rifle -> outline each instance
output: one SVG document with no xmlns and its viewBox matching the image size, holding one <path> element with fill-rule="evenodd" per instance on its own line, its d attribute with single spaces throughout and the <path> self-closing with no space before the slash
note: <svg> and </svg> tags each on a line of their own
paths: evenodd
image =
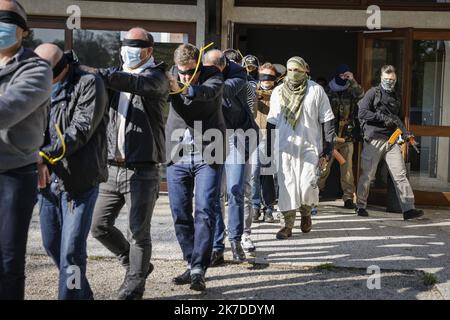
<svg viewBox="0 0 450 320">
<path fill-rule="evenodd" d="M 392 145 L 396 143 L 398 140 L 399 144 L 401 144 L 405 142 L 405 141 L 411 145 L 418 154 L 420 153 L 420 152 L 418 148 L 418 143 L 415 139 L 414 135 L 408 131 L 403 123 L 400 118 L 396 115 L 390 112 L 387 108 L 383 106 L 383 107 L 379 109 L 394 120 L 393 121 L 397 127 L 395 131 L 391 136 L 388 141 L 389 144 Z"/>
</svg>

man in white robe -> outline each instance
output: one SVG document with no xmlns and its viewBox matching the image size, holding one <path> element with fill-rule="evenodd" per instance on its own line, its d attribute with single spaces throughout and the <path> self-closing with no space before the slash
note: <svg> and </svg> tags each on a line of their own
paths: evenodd
<svg viewBox="0 0 450 320">
<path fill-rule="evenodd" d="M 276 234 L 277 239 L 286 239 L 291 237 L 297 210 L 301 212 L 301 231 L 307 233 L 312 230 L 311 211 L 312 207 L 317 205 L 319 201 L 319 191 L 317 184 L 321 169 L 330 158 L 334 143 L 334 116 L 327 95 L 322 87 L 309 79 L 308 72 L 309 68 L 306 62 L 300 57 L 292 57 L 287 64 L 287 75 L 283 84 L 274 89 L 271 99 L 271 107 L 268 117 L 268 129 L 275 130 L 275 142 L 272 146 L 274 160 L 277 168 L 279 189 L 278 207 L 282 213 L 281 217 L 282 229 Z M 322 124 L 324 126 L 325 138 L 322 132 Z"/>
</svg>

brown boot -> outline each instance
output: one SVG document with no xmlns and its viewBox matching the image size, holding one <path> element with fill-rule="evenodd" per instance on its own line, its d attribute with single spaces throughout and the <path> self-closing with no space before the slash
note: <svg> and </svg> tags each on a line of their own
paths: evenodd
<svg viewBox="0 0 450 320">
<path fill-rule="evenodd" d="M 277 239 L 282 240 L 287 239 L 292 236 L 292 228 L 284 227 L 277 232 L 276 237 Z"/>
<path fill-rule="evenodd" d="M 310 232 L 312 228 L 312 224 L 311 215 L 307 215 L 309 216 L 302 216 L 301 219 L 301 231 L 304 233 L 308 233 Z"/>
</svg>

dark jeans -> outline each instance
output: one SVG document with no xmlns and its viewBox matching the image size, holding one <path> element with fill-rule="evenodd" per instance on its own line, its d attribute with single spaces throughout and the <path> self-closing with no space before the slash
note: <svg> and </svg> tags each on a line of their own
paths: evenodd
<svg viewBox="0 0 450 320">
<path fill-rule="evenodd" d="M 212 167 L 202 162 L 195 162 L 190 164 L 186 163 L 172 164 L 167 169 L 167 177 L 170 205 L 174 222 L 176 235 L 185 259 L 189 264 L 191 268 L 191 273 L 204 273 L 210 263 L 213 244 L 216 219 L 215 212 L 221 179 L 222 166 Z M 193 208 L 194 186 L 195 188 L 195 214 L 193 218 Z"/>
<path fill-rule="evenodd" d="M 264 207 L 268 209 L 273 211 L 273 207 L 276 200 L 276 194 L 274 176 L 272 175 L 261 175 L 262 168 L 261 159 L 264 155 L 264 151 L 266 147 L 266 142 L 264 139 L 259 145 L 257 150 L 253 153 L 252 180 L 252 202 L 253 208 L 261 209 L 261 202 L 263 202 Z"/>
<path fill-rule="evenodd" d="M 25 257 L 28 232 L 33 210 L 37 197 L 37 173 L 36 164 L 9 171 L 5 173 L 0 173 L 0 300 L 24 300 L 25 276 Z"/>
<path fill-rule="evenodd" d="M 86 276 L 87 252 L 87 239 L 91 225 L 94 206 L 98 195 L 98 187 L 93 187 L 71 199 L 67 193 L 60 191 L 57 183 L 52 182 L 50 186 L 40 192 L 39 198 L 40 216 L 40 221 L 43 244 L 47 253 L 54 261 L 59 270 L 58 300 L 89 300 L 93 299 L 93 293 Z"/>
<path fill-rule="evenodd" d="M 97 203 L 94 210 L 93 224 L 91 229 L 92 235 L 108 249 L 117 256 L 128 272 L 128 291 L 140 290 L 144 285 L 149 268 L 152 250 L 151 233 L 151 220 L 155 204 L 159 194 L 160 175 L 158 166 L 131 169 L 110 165 L 108 167 L 109 175 L 108 182 L 100 184 L 100 191 Z M 114 225 L 120 211 L 126 203 L 129 211 L 129 222 L 127 238 Z"/>
</svg>

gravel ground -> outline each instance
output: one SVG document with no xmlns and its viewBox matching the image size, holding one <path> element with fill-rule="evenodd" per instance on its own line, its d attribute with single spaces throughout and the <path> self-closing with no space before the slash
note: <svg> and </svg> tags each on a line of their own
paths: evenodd
<svg viewBox="0 0 450 320">
<path fill-rule="evenodd" d="M 401 299 L 414 300 L 443 299 L 436 287 L 424 285 L 423 273 L 418 271 L 394 271 L 382 270 L 381 289 L 368 290 L 366 283 L 369 276 L 364 269 L 340 268 L 324 266 L 312 268 L 303 268 L 290 266 L 246 263 L 241 265 L 229 264 L 216 268 L 209 268 L 207 275 L 207 291 L 203 293 L 197 293 L 190 290 L 188 286 L 175 286 L 170 282 L 173 277 L 184 271 L 184 263 L 179 260 L 152 260 L 155 269 L 148 279 L 144 299 L 175 299 L 179 300 L 198 299 L 277 300 L 342 299 L 356 299 L 360 300 L 373 299 L 394 300 Z M 27 263 L 26 299 L 39 300 L 57 299 L 57 269 L 48 257 L 40 255 L 28 255 Z M 91 284 L 96 299 L 103 300 L 115 299 L 115 294 L 123 279 L 124 271 L 115 259 L 104 257 L 98 258 L 90 257 L 88 263 L 88 278 Z"/>
</svg>

